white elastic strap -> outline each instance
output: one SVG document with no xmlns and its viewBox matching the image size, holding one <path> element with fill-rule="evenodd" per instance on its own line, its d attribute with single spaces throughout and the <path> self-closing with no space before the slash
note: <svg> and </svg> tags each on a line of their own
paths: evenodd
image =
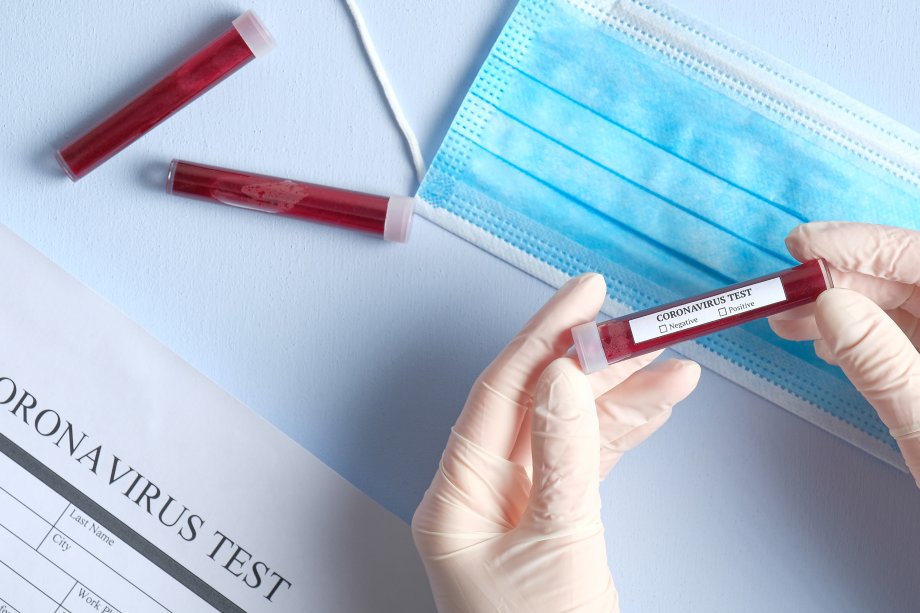
<svg viewBox="0 0 920 613">
<path fill-rule="evenodd" d="M 362 13 L 354 0 L 344 0 L 351 14 L 360 37 L 361 42 L 393 115 L 402 133 L 410 151 L 418 182 L 421 183 L 426 172 L 426 165 L 421 153 L 418 141 L 402 110 L 370 35 Z"/>
</svg>

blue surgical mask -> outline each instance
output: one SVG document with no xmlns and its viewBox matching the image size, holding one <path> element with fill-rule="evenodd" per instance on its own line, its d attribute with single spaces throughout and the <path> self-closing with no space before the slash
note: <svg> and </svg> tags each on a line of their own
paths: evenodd
<svg viewBox="0 0 920 613">
<path fill-rule="evenodd" d="M 554 285 L 588 270 L 604 274 L 611 294 L 604 311 L 614 316 L 664 303 L 795 265 L 784 246 L 784 237 L 795 225 L 812 220 L 850 220 L 920 228 L 920 140 L 915 134 L 804 75 L 661 4 L 644 0 L 521 0 L 466 97 L 419 191 L 427 217 Z M 679 351 L 896 466 L 902 464 L 895 445 L 875 413 L 839 371 L 816 357 L 810 344 L 782 341 L 761 321 L 679 346 Z"/>
</svg>

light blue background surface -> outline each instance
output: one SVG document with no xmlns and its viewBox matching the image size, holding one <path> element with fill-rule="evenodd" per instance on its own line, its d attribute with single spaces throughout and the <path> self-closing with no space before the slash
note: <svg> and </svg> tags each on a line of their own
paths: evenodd
<svg viewBox="0 0 920 613">
<path fill-rule="evenodd" d="M 335 0 L 252 2 L 279 42 L 278 50 L 248 66 L 78 184 L 71 184 L 54 164 L 52 150 L 105 114 L 223 28 L 248 5 L 223 0 L 192 2 L 166 0 L 153 4 L 16 0 L 0 26 L 1 130 L 5 145 L 0 151 L 0 219 L 394 513 L 407 520 L 427 486 L 450 428 L 473 379 L 552 289 L 420 219 L 410 245 L 394 245 L 361 235 L 167 196 L 162 185 L 167 164 L 174 157 L 382 193 L 410 192 L 416 187 L 406 156 L 341 3 Z M 699 389 L 658 435 L 626 458 L 603 486 L 610 561 L 627 611 L 920 611 L 920 495 L 906 476 L 716 375 L 705 373 Z M 920 44 L 914 39 L 920 8 L 913 0 L 881 2 L 798 0 L 678 0 L 675 5 L 743 38 L 919 130 L 920 94 L 914 76 Z M 400 98 L 430 160 L 462 96 L 513 4 L 510 0 L 416 1 L 364 0 L 362 5 Z"/>
</svg>

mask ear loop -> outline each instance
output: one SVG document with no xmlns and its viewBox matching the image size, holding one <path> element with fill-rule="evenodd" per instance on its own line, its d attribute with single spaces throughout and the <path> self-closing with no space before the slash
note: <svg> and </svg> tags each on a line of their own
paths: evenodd
<svg viewBox="0 0 920 613">
<path fill-rule="evenodd" d="M 369 33 L 367 25 L 361 12 L 354 0 L 345 0 L 346 5 L 353 19 L 365 52 L 385 96 L 387 102 L 408 147 L 418 182 L 421 183 L 426 173 L 426 165 L 421 153 L 417 138 L 404 114 Z"/>
</svg>

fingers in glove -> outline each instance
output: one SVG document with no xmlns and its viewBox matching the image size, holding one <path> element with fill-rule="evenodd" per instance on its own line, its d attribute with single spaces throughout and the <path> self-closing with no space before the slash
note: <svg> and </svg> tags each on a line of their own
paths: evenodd
<svg viewBox="0 0 920 613">
<path fill-rule="evenodd" d="M 797 341 L 818 339 L 820 335 L 814 322 L 814 303 L 810 303 L 770 316 L 768 320 L 769 324 L 775 333 L 783 339 Z"/>
<path fill-rule="evenodd" d="M 911 285 L 920 285 L 920 233 L 906 229 L 887 226 L 844 222 L 813 222 L 798 226 L 787 236 L 786 245 L 793 257 L 801 261 L 817 258 L 823 258 L 836 269 L 847 272 L 855 272 L 874 277 Z"/>
<path fill-rule="evenodd" d="M 700 377 L 701 370 L 699 365 L 690 360 L 670 359 L 636 372 L 625 381 L 597 400 L 601 444 L 600 475 L 602 479 L 625 453 L 643 442 L 663 425 L 670 416 L 674 405 L 684 399 L 695 389 Z"/>
<path fill-rule="evenodd" d="M 799 341 L 808 340 L 816 340 L 820 338 L 820 332 L 813 316 L 799 319 L 781 319 L 769 318 L 769 325 L 778 336 L 787 340 Z"/>
<path fill-rule="evenodd" d="M 826 342 L 822 339 L 817 339 L 814 344 L 814 349 L 817 356 L 827 363 L 834 366 L 839 366 L 839 364 L 836 356 Z"/>
<path fill-rule="evenodd" d="M 460 549 L 485 539 L 490 535 L 505 533 L 515 526 L 527 505 L 530 488 L 530 479 L 520 467 L 483 449 L 456 433 L 452 432 L 435 476 L 412 520 L 412 527 L 418 541 L 436 535 L 455 534 L 459 537 L 436 545 Z M 446 553 L 440 550 L 436 555 Z"/>
<path fill-rule="evenodd" d="M 627 379 L 637 371 L 645 367 L 661 354 L 662 350 L 613 364 L 600 371 L 587 375 L 595 398 L 600 397 Z M 510 459 L 522 465 L 528 472 L 532 474 L 530 437 L 531 431 L 531 416 L 529 412 L 522 422 L 517 442 Z"/>
<path fill-rule="evenodd" d="M 903 309 L 897 309 L 893 311 L 885 311 L 889 316 L 902 331 L 911 342 L 915 348 L 920 349 L 920 319 L 911 313 Z"/>
<path fill-rule="evenodd" d="M 627 379 L 636 372 L 645 367 L 662 354 L 664 350 L 660 350 L 615 363 L 599 371 L 588 375 L 594 397 L 597 398 L 603 395 Z"/>
<path fill-rule="evenodd" d="M 605 282 L 599 274 L 587 274 L 573 279 L 563 286 L 531 320 L 481 375 L 474 384 L 466 404 L 455 426 L 457 432 L 481 447 L 504 458 L 509 458 L 516 445 L 522 422 L 532 401 L 531 394 L 541 373 L 552 360 L 564 354 L 571 344 L 570 327 L 595 319 L 606 295 Z"/>
<path fill-rule="evenodd" d="M 545 370 L 537 384 L 532 423 L 533 484 L 525 518 L 544 532 L 576 530 L 589 525 L 596 526 L 600 521 L 600 501 L 598 471 L 600 452 L 600 438 L 597 412 L 591 387 L 588 380 L 574 360 L 564 357 L 552 362 Z"/>
<path fill-rule="evenodd" d="M 522 467 L 530 479 L 532 476 L 532 452 L 531 448 L 532 430 L 532 409 L 525 413 L 518 432 L 518 436 L 509 458 L 510 461 Z"/>
<path fill-rule="evenodd" d="M 899 444 L 915 479 L 920 480 L 920 439 L 915 434 L 920 431 L 920 358 L 915 347 L 893 320 L 872 301 L 858 293 L 850 290 L 837 289 L 824 292 L 817 300 L 816 319 L 823 339 L 821 351 L 837 362 L 856 387 L 874 407 Z"/>
<path fill-rule="evenodd" d="M 832 267 L 831 272 L 835 287 L 854 290 L 869 298 L 885 310 L 892 310 L 902 308 L 915 315 L 920 315 L 920 292 L 916 286 L 858 272 L 842 271 Z"/>
<path fill-rule="evenodd" d="M 816 341 L 815 346 L 816 353 L 823 359 L 832 364 L 836 364 L 836 360 L 828 354 L 826 345 L 821 342 L 821 333 L 813 316 L 796 320 L 770 319 L 769 324 L 777 335 L 787 340 L 799 341 L 810 340 Z M 896 309 L 885 311 L 911 342 L 915 348 L 920 349 L 920 319 L 903 309 Z"/>
<path fill-rule="evenodd" d="M 902 228 L 858 223 L 836 222 L 813 222 L 796 227 L 787 237 L 786 244 L 791 254 L 802 262 L 819 257 L 825 259 L 833 269 L 831 273 L 835 286 L 853 289 L 869 297 L 884 309 L 904 308 L 916 316 L 920 316 L 920 260 L 920 233 Z"/>
</svg>

